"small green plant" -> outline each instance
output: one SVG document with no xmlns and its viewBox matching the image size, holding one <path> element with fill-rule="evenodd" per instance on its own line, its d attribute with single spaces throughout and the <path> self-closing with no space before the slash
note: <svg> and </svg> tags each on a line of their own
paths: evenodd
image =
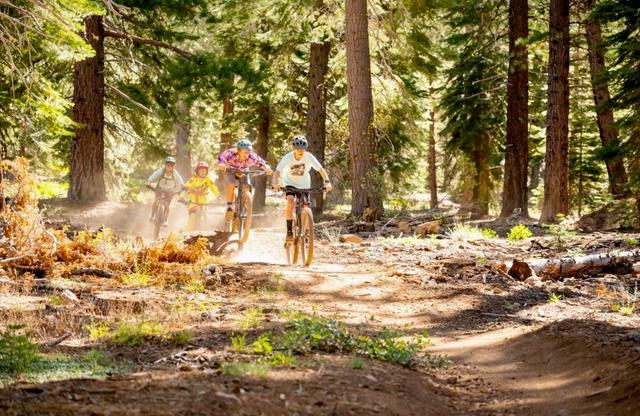
<svg viewBox="0 0 640 416">
<path fill-rule="evenodd" d="M 245 311 L 240 321 L 240 325 L 243 330 L 251 329 L 252 328 L 257 328 L 261 324 L 264 319 L 264 315 L 262 309 L 258 307 L 252 307 L 245 310 Z"/>
<path fill-rule="evenodd" d="M 480 257 L 476 259 L 476 264 L 478 265 L 482 265 L 487 264 L 488 261 L 487 258 L 483 257 Z"/>
<path fill-rule="evenodd" d="M 122 283 L 127 286 L 132 287 L 141 287 L 148 286 L 149 282 L 149 275 L 145 273 L 129 273 L 131 274 L 123 275 L 121 278 Z"/>
<path fill-rule="evenodd" d="M 516 310 L 516 305 L 513 303 L 506 300 L 503 300 L 503 306 L 506 310 L 511 311 L 512 311 Z"/>
<path fill-rule="evenodd" d="M 307 317 L 308 316 L 304 314 L 294 310 L 284 309 L 279 312 L 279 318 L 287 322 L 292 322 L 294 321 L 303 319 Z"/>
<path fill-rule="evenodd" d="M 268 355 L 272 354 L 273 348 L 269 340 L 269 334 L 260 337 L 255 341 L 253 342 L 252 347 L 253 353 L 257 354 Z"/>
<path fill-rule="evenodd" d="M 248 375 L 259 377 L 266 376 L 270 371 L 269 365 L 262 362 L 237 362 L 231 363 L 222 366 L 222 371 L 224 375 L 236 377 Z"/>
<path fill-rule="evenodd" d="M 516 241 L 526 239 L 532 236 L 533 234 L 527 226 L 522 224 L 519 224 L 511 228 L 506 238 L 510 241 Z"/>
<path fill-rule="evenodd" d="M 177 332 L 173 334 L 173 343 L 177 346 L 185 346 L 192 340 L 194 335 L 192 331 L 190 330 L 183 330 Z"/>
<path fill-rule="evenodd" d="M 94 322 L 83 327 L 89 332 L 89 338 L 92 340 L 98 340 L 103 339 L 108 337 L 110 333 L 110 324 L 104 320 L 100 322 Z"/>
<path fill-rule="evenodd" d="M 59 295 L 53 294 L 48 296 L 48 300 L 50 305 L 57 306 L 62 306 L 66 304 L 66 299 Z"/>
<path fill-rule="evenodd" d="M 36 363 L 39 359 L 39 346 L 31 342 L 24 331 L 25 325 L 8 325 L 6 329 L 0 333 L 0 373 L 17 374 L 22 373 Z"/>
<path fill-rule="evenodd" d="M 150 321 L 143 321 L 139 322 L 121 322 L 119 326 L 111 333 L 111 340 L 115 345 L 122 346 L 126 345 L 131 347 L 139 345 L 144 341 L 155 339 L 161 339 L 166 335 L 167 331 L 165 327 L 161 323 Z"/>
<path fill-rule="evenodd" d="M 630 247 L 634 247 L 638 246 L 639 243 L 637 239 L 634 238 L 630 238 L 626 240 L 627 245 Z"/>
<path fill-rule="evenodd" d="M 548 302 L 553 304 L 556 303 L 557 303 L 564 299 L 564 296 L 560 294 L 561 295 L 555 294 L 557 293 L 552 293 L 549 297 L 549 298 Z"/>
<path fill-rule="evenodd" d="M 364 360 L 360 359 L 362 358 L 355 357 L 357 358 L 353 358 L 349 363 L 349 367 L 352 369 L 356 370 L 360 370 L 364 368 Z"/>
<path fill-rule="evenodd" d="M 111 359 L 109 357 L 103 350 L 92 349 L 85 353 L 83 359 L 89 364 L 90 364 L 93 370 L 96 371 L 102 368 L 111 367 L 112 365 Z"/>
<path fill-rule="evenodd" d="M 245 351 L 246 345 L 246 335 L 247 334 L 244 333 L 240 334 L 234 334 L 230 336 L 232 344 L 232 346 L 235 352 L 239 353 L 243 353 Z"/>
<path fill-rule="evenodd" d="M 200 280 L 192 280 L 185 285 L 184 284 L 183 289 L 190 293 L 205 293 L 205 289 L 206 289 L 204 281 Z"/>
<path fill-rule="evenodd" d="M 495 230 L 488 228 L 482 228 L 481 231 L 485 239 L 494 239 L 498 237 L 498 236 Z"/>
<path fill-rule="evenodd" d="M 623 315 L 632 315 L 635 311 L 635 304 L 630 304 L 624 305 L 617 303 L 613 303 L 610 308 L 611 312 L 619 313 Z"/>
<path fill-rule="evenodd" d="M 269 365 L 274 366 L 292 366 L 297 365 L 297 361 L 296 357 L 290 354 L 286 354 L 281 352 L 276 352 L 269 357 Z"/>
</svg>

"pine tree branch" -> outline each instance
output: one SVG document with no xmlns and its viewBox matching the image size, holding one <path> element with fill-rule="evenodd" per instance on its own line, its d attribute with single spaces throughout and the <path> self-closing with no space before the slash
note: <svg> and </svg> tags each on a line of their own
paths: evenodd
<svg viewBox="0 0 640 416">
<path fill-rule="evenodd" d="M 104 36 L 113 38 L 130 40 L 135 43 L 141 44 L 145 44 L 163 48 L 171 50 L 177 53 L 185 58 L 191 58 L 193 54 L 168 43 L 152 39 L 144 38 L 128 34 L 105 29 Z"/>
</svg>

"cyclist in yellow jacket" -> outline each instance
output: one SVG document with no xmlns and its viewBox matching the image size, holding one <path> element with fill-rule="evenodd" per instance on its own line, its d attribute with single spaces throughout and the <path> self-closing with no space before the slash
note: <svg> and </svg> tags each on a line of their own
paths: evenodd
<svg viewBox="0 0 640 416">
<path fill-rule="evenodd" d="M 220 195 L 219 190 L 208 175 L 209 167 L 207 163 L 202 161 L 197 163 L 195 170 L 195 175 L 188 180 L 183 186 L 180 196 L 180 202 L 187 204 L 189 217 L 187 229 L 190 231 L 196 230 L 196 226 L 203 226 L 205 220 L 206 206 L 209 201 L 209 191 L 214 197 Z"/>
</svg>

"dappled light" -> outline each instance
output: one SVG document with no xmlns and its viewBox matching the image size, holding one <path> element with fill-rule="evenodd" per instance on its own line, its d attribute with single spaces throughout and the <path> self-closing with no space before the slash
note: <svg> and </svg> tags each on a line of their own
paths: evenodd
<svg viewBox="0 0 640 416">
<path fill-rule="evenodd" d="M 640 408 L 640 61 L 638 8 L 633 0 L 458 0 L 454 1 L 378 0 L 188 0 L 0 0 L 0 416 L 65 415 L 443 415 L 586 415 L 637 416 Z"/>
</svg>

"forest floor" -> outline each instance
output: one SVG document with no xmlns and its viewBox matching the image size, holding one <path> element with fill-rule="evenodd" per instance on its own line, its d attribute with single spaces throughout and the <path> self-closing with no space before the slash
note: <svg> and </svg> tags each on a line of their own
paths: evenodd
<svg viewBox="0 0 640 416">
<path fill-rule="evenodd" d="M 640 276 L 630 268 L 526 283 L 517 281 L 493 266 L 494 262 L 536 257 L 574 256 L 636 247 L 640 234 L 564 232 L 512 242 L 502 238 L 476 239 L 462 232 L 429 238 L 402 237 L 395 227 L 397 219 L 388 225 L 392 236 L 372 235 L 361 243 L 340 243 L 337 238 L 349 227 L 342 222 L 321 224 L 314 264 L 306 268 L 285 265 L 282 228 L 258 217 L 252 237 L 239 258 L 216 265 L 216 276 L 204 278 L 202 287 L 153 281 L 124 286 L 120 280 L 93 276 L 57 276 L 44 285 L 36 283 L 26 288 L 0 279 L 0 321 L 27 324 L 51 357 L 81 357 L 92 364 L 79 372 L 81 379 L 52 380 L 69 376 L 27 374 L 17 381 L 8 379 L 0 390 L 0 415 L 198 415 L 221 414 L 246 415 L 497 415 L 637 415 L 640 390 L 640 314 L 635 307 Z M 409 367 L 328 349 L 307 351 L 282 365 L 267 365 L 259 352 L 261 336 L 286 332 L 302 318 L 340 320 L 350 332 L 374 337 L 391 328 L 411 337 L 428 331 L 430 360 Z M 60 206 L 49 212 L 91 229 L 104 225 L 127 237 L 147 233 L 145 206 L 106 204 L 87 211 Z M 66 334 L 62 343 L 51 342 Z"/>
</svg>

